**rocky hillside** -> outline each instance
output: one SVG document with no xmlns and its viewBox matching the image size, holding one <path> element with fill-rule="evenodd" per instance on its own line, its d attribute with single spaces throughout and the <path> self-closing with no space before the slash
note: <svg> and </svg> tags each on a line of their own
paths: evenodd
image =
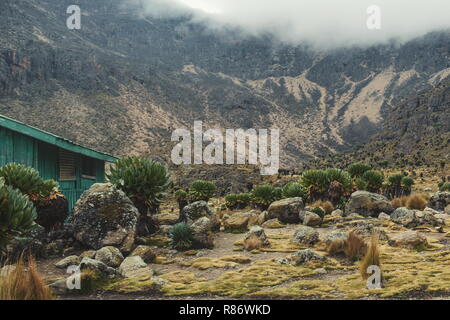
<svg viewBox="0 0 450 320">
<path fill-rule="evenodd" d="M 396 166 L 401 168 L 408 167 L 437 166 L 443 169 L 449 164 L 450 154 L 450 76 L 430 90 L 426 90 L 411 98 L 403 100 L 393 107 L 384 120 L 383 126 L 379 133 L 372 137 L 368 143 L 351 152 L 326 157 L 313 163 L 317 166 L 333 166 L 344 167 L 355 161 L 362 161 L 383 166 Z"/>
<path fill-rule="evenodd" d="M 305 46 L 292 47 L 278 44 L 272 39 L 243 39 L 233 33 L 217 35 L 205 31 L 201 26 L 188 23 L 189 17 L 172 20 L 153 19 L 138 17 L 139 9 L 123 6 L 123 0 L 3 0 L 0 4 L 2 14 L 0 42 L 0 113 L 118 156 L 131 153 L 148 153 L 168 157 L 171 149 L 170 136 L 174 128 L 185 127 L 192 128 L 194 120 L 204 120 L 206 127 L 235 128 L 281 128 L 282 149 L 281 160 L 284 167 L 296 167 L 302 162 L 321 154 L 345 150 L 368 139 L 381 128 L 384 119 L 401 112 L 394 107 L 402 97 L 408 98 L 418 91 L 430 89 L 450 74 L 450 32 L 432 33 L 403 45 L 392 44 L 368 48 L 341 49 L 330 52 L 317 52 Z M 66 26 L 66 8 L 77 3 L 82 9 L 82 30 L 68 30 Z"/>
</svg>

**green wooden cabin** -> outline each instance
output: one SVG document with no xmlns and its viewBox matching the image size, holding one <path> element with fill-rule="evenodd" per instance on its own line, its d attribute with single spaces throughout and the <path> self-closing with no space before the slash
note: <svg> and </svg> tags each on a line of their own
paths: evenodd
<svg viewBox="0 0 450 320">
<path fill-rule="evenodd" d="M 68 199 L 70 212 L 83 192 L 96 182 L 105 182 L 105 162 L 115 162 L 117 158 L 76 144 L 68 140 L 32 127 L 7 117 L 0 115 L 0 166 L 13 162 L 30 166 L 38 170 L 41 176 L 45 179 L 55 179 L 60 185 L 61 190 Z"/>
</svg>

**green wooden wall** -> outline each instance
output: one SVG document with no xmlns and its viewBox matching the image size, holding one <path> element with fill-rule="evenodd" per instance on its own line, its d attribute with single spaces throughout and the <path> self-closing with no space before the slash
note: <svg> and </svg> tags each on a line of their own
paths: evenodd
<svg viewBox="0 0 450 320">
<path fill-rule="evenodd" d="M 75 154 L 76 172 L 76 178 L 72 181 L 61 181 L 59 177 L 58 156 L 59 149 L 55 146 L 40 141 L 13 131 L 0 127 L 0 166 L 4 165 L 11 162 L 14 162 L 30 166 L 38 170 L 41 176 L 45 179 L 53 179 L 59 182 L 62 191 L 68 199 L 70 211 L 84 191 L 88 189 L 95 183 L 105 181 L 105 164 L 103 160 L 95 159 L 96 167 L 96 180 L 82 178 L 81 172 L 81 164 L 83 155 Z"/>
</svg>

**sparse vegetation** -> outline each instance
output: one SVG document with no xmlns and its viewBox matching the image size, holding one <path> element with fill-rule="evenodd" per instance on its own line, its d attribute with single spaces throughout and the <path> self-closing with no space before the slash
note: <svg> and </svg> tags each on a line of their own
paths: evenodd
<svg viewBox="0 0 450 320">
<path fill-rule="evenodd" d="M 128 157 L 118 160 L 111 168 L 111 172 L 107 177 L 116 187 L 124 191 L 133 202 L 141 214 L 145 215 L 149 213 L 155 213 L 158 211 L 160 204 L 163 199 L 170 184 L 170 177 L 168 171 L 163 165 L 158 162 L 153 161 L 140 157 Z"/>
<path fill-rule="evenodd" d="M 344 248 L 344 252 L 347 258 L 351 261 L 355 261 L 361 258 L 366 254 L 367 250 L 367 245 L 363 239 L 353 231 L 351 233 L 350 231 L 348 238 L 345 242 Z"/>
<path fill-rule="evenodd" d="M 315 202 L 310 205 L 312 207 L 318 207 L 323 209 L 325 214 L 326 215 L 330 215 L 335 209 L 333 205 L 330 201 L 320 201 L 320 200 Z"/>
<path fill-rule="evenodd" d="M 234 209 L 242 209 L 246 207 L 250 204 L 252 198 L 250 193 L 243 193 L 241 194 L 231 194 L 226 196 L 225 199 L 225 203 L 227 207 L 233 210 Z"/>
<path fill-rule="evenodd" d="M 372 236 L 372 237 L 366 253 L 360 264 L 360 273 L 363 279 L 365 280 L 370 276 L 367 272 L 368 267 L 373 265 L 377 266 L 381 268 L 380 255 L 379 247 L 378 242 L 378 237 L 379 236 L 376 235 Z"/>
<path fill-rule="evenodd" d="M 445 182 L 447 183 L 441 182 L 438 186 L 440 191 L 443 192 L 450 192 L 450 182 Z"/>
<path fill-rule="evenodd" d="M 247 251 L 251 251 L 260 249 L 263 247 L 263 243 L 261 239 L 255 235 L 253 234 L 247 239 L 245 239 L 243 245 L 245 250 Z"/>
<path fill-rule="evenodd" d="M 362 178 L 362 177 L 366 171 L 372 170 L 372 167 L 371 166 L 361 162 L 360 162 L 352 164 L 348 167 L 348 171 L 352 178 L 355 179 Z"/>
<path fill-rule="evenodd" d="M 415 194 L 404 198 L 406 202 L 406 204 L 405 202 L 407 208 L 411 209 L 420 210 L 424 210 L 426 207 L 428 202 L 425 196 L 420 194 Z"/>
<path fill-rule="evenodd" d="M 300 183 L 292 182 L 288 182 L 282 189 L 282 194 L 283 198 L 292 198 L 297 197 L 306 198 L 306 193 L 301 184 Z"/>
</svg>

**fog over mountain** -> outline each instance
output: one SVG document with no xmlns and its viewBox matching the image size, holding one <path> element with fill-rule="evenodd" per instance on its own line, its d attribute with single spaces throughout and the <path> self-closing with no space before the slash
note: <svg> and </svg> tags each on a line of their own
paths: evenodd
<svg viewBox="0 0 450 320">
<path fill-rule="evenodd" d="M 143 6 L 144 10 L 140 12 L 147 16 L 172 18 L 182 16 L 191 15 L 192 22 L 201 23 L 207 26 L 212 30 L 221 30 L 233 28 L 238 28 L 246 35 L 265 35 L 270 34 L 282 41 L 294 44 L 306 42 L 321 48 L 339 47 L 355 45 L 364 46 L 395 40 L 402 43 L 430 32 L 450 28 L 450 20 L 448 16 L 450 9 L 450 2 L 446 0 L 377 0 L 340 0 L 336 1 L 322 0 L 309 1 L 305 0 L 280 0 L 276 1 L 262 0 L 123 0 L 126 6 Z M 374 5 L 378 6 L 381 10 L 381 30 L 369 30 L 366 23 L 373 11 L 367 10 Z"/>
</svg>

